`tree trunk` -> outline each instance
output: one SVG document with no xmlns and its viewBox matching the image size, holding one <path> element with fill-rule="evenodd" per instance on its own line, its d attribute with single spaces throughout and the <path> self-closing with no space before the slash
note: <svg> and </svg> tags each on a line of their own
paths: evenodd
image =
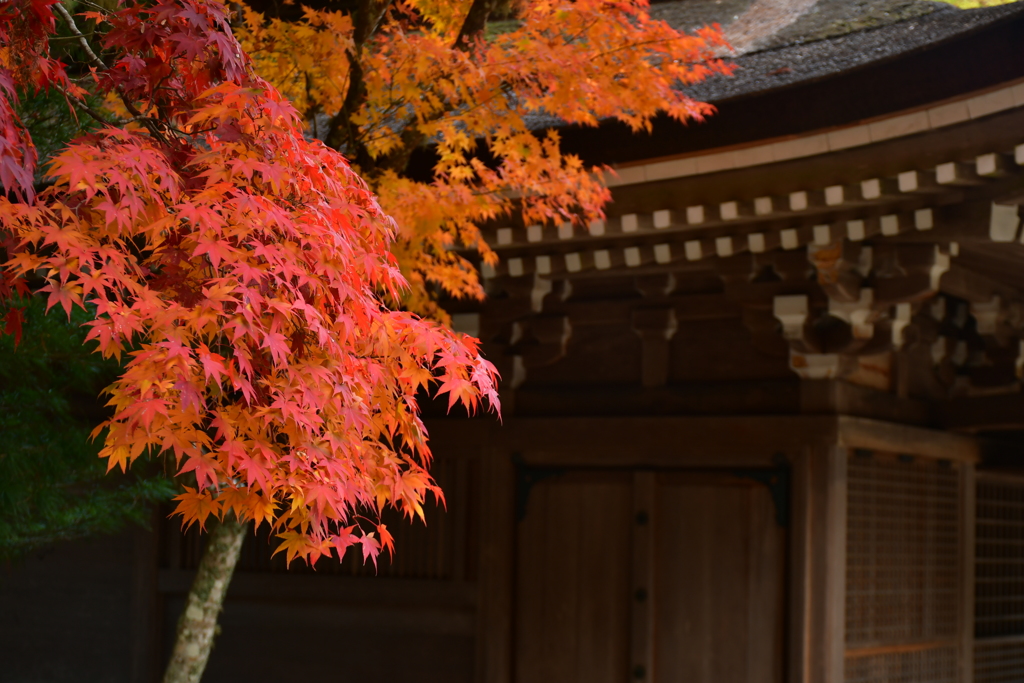
<svg viewBox="0 0 1024 683">
<path fill-rule="evenodd" d="M 247 527 L 232 516 L 227 517 L 214 528 L 209 537 L 200 562 L 197 573 L 188 595 L 183 613 L 178 623 L 176 640 L 171 658 L 162 683 L 199 683 L 206 666 L 217 630 L 217 620 L 235 567 L 237 563 Z"/>
</svg>

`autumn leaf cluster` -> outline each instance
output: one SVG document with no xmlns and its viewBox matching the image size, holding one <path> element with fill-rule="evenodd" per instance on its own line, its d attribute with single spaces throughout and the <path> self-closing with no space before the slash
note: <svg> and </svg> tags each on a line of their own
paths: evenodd
<svg viewBox="0 0 1024 683">
<path fill-rule="evenodd" d="M 351 158 L 400 227 L 396 255 L 413 288 L 410 306 L 440 316 L 425 294 L 433 286 L 452 296 L 482 296 L 472 257 L 494 265 L 496 257 L 482 237 L 481 227 L 499 220 L 526 225 L 575 224 L 579 228 L 600 217 L 610 196 L 598 169 L 588 168 L 577 156 L 563 152 L 557 128 L 561 125 L 593 126 L 608 118 L 623 122 L 635 131 L 649 130 L 659 112 L 679 121 L 702 120 L 713 108 L 690 98 L 684 88 L 711 75 L 730 73 L 731 67 L 716 57 L 727 49 L 719 31 L 708 27 L 687 35 L 650 16 L 646 0 L 524 0 L 510 7 L 491 0 L 358 0 L 352 10 L 305 10 L 300 21 L 286 21 L 246 9 L 238 33 L 262 74 L 294 102 L 309 123 L 313 133 Z M 429 146 L 430 177 L 411 177 L 410 160 Z M 511 17 L 504 32 L 486 32 L 487 21 L 502 12 Z"/>
<path fill-rule="evenodd" d="M 1 6 L 0 39 L 6 48 L 0 79 L 0 177 L 8 196 L 0 199 L 0 230 L 9 259 L 2 270 L 5 292 L 33 290 L 68 312 L 79 306 L 90 313 L 88 338 L 104 356 L 123 359 L 123 371 L 107 390 L 114 415 L 96 430 L 109 467 L 125 468 L 146 455 L 170 457 L 187 488 L 176 508 L 187 524 L 229 514 L 273 526 L 289 556 L 311 560 L 358 545 L 372 559 L 391 540 L 378 515 L 387 504 L 420 516 L 425 495 L 441 495 L 426 470 L 431 456 L 415 397 L 430 386 L 471 408 L 498 405 L 493 367 L 479 356 L 475 340 L 384 304 L 401 299 L 406 284 L 390 252 L 397 228 L 365 184 L 337 151 L 303 136 L 303 120 L 280 92 L 259 77 L 232 32 L 224 6 L 200 0 L 124 3 L 117 11 L 86 14 L 103 35 L 95 50 L 81 38 L 90 60 L 74 75 L 48 53 L 46 37 L 59 19 L 74 27 L 75 19 L 52 0 L 14 0 Z M 85 92 L 111 97 L 122 116 L 88 110 L 105 124 L 69 145 L 46 169 L 52 184 L 37 194 L 32 187 L 34 150 L 12 107 L 20 89 L 55 88 L 83 112 Z M 16 38 L 22 42 L 17 64 L 10 49 Z M 33 25 L 39 36 L 24 40 L 24 26 Z"/>
</svg>

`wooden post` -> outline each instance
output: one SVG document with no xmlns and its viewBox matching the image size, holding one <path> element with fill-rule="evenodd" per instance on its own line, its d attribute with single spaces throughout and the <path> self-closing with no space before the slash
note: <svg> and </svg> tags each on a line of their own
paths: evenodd
<svg viewBox="0 0 1024 683">
<path fill-rule="evenodd" d="M 514 467 L 509 454 L 488 448 L 481 459 L 480 546 L 479 592 L 477 620 L 477 680 L 483 683 L 509 683 L 512 679 L 514 542 L 516 521 L 514 517 Z"/>
<path fill-rule="evenodd" d="M 973 463 L 961 463 L 960 498 L 961 580 L 960 584 L 961 614 L 960 679 L 961 683 L 973 683 L 974 656 L 975 544 L 976 522 L 976 484 L 975 467 Z"/>
<path fill-rule="evenodd" d="M 813 512 L 811 508 L 810 484 L 812 472 L 813 447 L 804 447 L 791 461 L 791 502 L 789 534 L 789 615 L 787 627 L 787 683 L 806 683 L 811 680 L 811 606 L 813 602 L 812 561 L 812 524 Z"/>
<path fill-rule="evenodd" d="M 656 499 L 656 474 L 651 471 L 635 471 L 633 479 L 632 591 L 630 669 L 631 679 L 638 683 L 650 683 L 656 680 L 654 648 L 655 638 L 655 579 L 654 534 Z"/>
<path fill-rule="evenodd" d="M 807 631 L 804 641 L 806 645 L 806 683 L 842 683 L 844 675 L 845 634 L 846 517 L 847 511 L 847 449 L 833 446 L 815 449 L 811 457 L 809 482 L 810 542 Z"/>
</svg>

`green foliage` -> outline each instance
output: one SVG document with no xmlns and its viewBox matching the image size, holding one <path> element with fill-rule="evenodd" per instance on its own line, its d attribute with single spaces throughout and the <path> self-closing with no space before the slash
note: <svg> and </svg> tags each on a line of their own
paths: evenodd
<svg viewBox="0 0 1024 683">
<path fill-rule="evenodd" d="M 70 322 L 60 310 L 44 316 L 42 300 L 28 302 L 23 341 L 16 350 L 11 335 L 0 336 L 0 559 L 15 557 L 45 544 L 116 530 L 129 521 L 145 522 L 153 502 L 169 500 L 176 491 L 169 480 L 158 474 L 143 475 L 140 469 L 127 476 L 115 471 L 105 476 L 105 461 L 98 459 L 98 446 L 89 439 L 90 428 L 102 420 L 105 413 L 99 393 L 118 374 L 118 364 L 101 358 L 83 345 L 86 330 L 79 326 L 90 314 L 76 309 Z"/>
<path fill-rule="evenodd" d="M 57 89 L 50 89 L 33 94 L 23 93 L 17 109 L 18 115 L 30 134 L 37 150 L 39 161 L 35 174 L 36 184 L 43 182 L 48 162 L 55 154 L 65 147 L 68 141 L 97 127 L 97 122 L 86 115 L 75 112 L 62 94 Z M 90 98 L 88 105 L 95 109 L 99 103 L 95 98 Z"/>
</svg>

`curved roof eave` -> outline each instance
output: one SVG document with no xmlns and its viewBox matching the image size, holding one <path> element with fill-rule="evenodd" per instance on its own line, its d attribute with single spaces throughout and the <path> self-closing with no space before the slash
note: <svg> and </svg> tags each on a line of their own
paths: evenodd
<svg viewBox="0 0 1024 683">
<path fill-rule="evenodd" d="M 1024 54 L 1018 48 L 1024 41 L 1024 1 L 1013 4 L 978 10 L 943 9 L 885 26 L 742 55 L 735 60 L 740 68 L 733 78 L 716 78 L 688 90 L 694 97 L 715 103 L 719 112 L 700 124 L 684 125 L 664 117 L 657 118 L 650 134 L 635 134 L 618 121 L 605 121 L 596 127 L 568 126 L 554 117 L 539 115 L 533 121 L 535 128 L 559 127 L 567 151 L 580 155 L 587 163 L 616 165 L 689 154 L 849 124 L 923 106 L 1024 77 Z"/>
</svg>

